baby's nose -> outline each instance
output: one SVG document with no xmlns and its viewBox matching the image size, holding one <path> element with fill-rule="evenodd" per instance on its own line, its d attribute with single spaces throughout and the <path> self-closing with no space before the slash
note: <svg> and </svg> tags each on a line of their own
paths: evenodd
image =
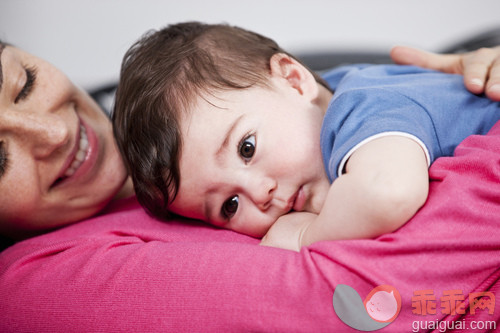
<svg viewBox="0 0 500 333">
<path fill-rule="evenodd" d="M 266 177 L 260 177 L 254 180 L 251 185 L 251 193 L 252 199 L 257 206 L 263 211 L 267 210 L 271 205 L 274 193 L 277 187 L 277 183 L 272 178 Z"/>
</svg>

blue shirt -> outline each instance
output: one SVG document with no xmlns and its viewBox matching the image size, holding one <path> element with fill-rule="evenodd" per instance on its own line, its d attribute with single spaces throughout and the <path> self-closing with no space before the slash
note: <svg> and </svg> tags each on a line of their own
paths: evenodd
<svg viewBox="0 0 500 333">
<path fill-rule="evenodd" d="M 324 162 L 330 181 L 340 176 L 347 160 L 352 153 L 363 144 L 377 137 L 388 135 L 401 135 L 410 137 L 419 143 L 426 153 L 429 165 L 438 157 L 452 155 L 455 148 L 466 137 L 473 134 L 486 134 L 500 117 L 500 103 L 491 101 L 487 97 L 475 95 L 466 90 L 462 75 L 446 74 L 411 66 L 387 65 L 357 65 L 341 67 L 325 73 L 324 78 L 335 92 L 324 117 L 321 134 L 321 148 Z"/>
</svg>

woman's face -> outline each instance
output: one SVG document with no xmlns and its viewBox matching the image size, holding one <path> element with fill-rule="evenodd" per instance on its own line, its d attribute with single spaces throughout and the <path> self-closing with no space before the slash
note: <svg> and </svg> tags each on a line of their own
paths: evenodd
<svg viewBox="0 0 500 333">
<path fill-rule="evenodd" d="M 108 118 L 88 95 L 71 83 L 64 74 L 48 63 L 19 49 L 7 45 L 0 55 L 0 234 L 15 235 L 20 230 L 33 231 L 56 227 L 89 217 L 103 208 L 123 186 L 127 176 L 123 163 L 114 142 L 111 124 Z"/>
</svg>

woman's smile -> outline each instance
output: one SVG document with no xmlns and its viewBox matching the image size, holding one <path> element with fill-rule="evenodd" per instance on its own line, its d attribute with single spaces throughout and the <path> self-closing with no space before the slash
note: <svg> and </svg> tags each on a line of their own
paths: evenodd
<svg viewBox="0 0 500 333">
<path fill-rule="evenodd" d="M 75 140 L 76 144 L 75 147 L 76 153 L 75 153 L 69 166 L 64 173 L 64 177 L 68 177 L 72 176 L 75 172 L 81 165 L 85 159 L 89 150 L 88 149 L 89 145 L 87 136 L 85 128 L 81 123 L 78 129 L 80 129 L 79 134 L 79 139 Z"/>
<path fill-rule="evenodd" d="M 95 166 L 99 155 L 99 141 L 93 129 L 87 124 L 83 120 L 79 119 L 79 124 L 74 143 L 74 146 L 71 151 L 51 188 L 60 187 L 72 182 L 76 182 L 81 179 L 86 180 L 86 175 L 90 173 L 90 177 L 93 177 L 93 172 L 91 172 Z"/>
</svg>

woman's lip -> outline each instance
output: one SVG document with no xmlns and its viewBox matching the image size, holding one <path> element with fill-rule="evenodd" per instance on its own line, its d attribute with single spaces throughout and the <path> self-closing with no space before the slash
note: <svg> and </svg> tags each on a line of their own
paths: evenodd
<svg viewBox="0 0 500 333">
<path fill-rule="evenodd" d="M 55 181 L 53 186 L 57 183 L 63 178 L 65 178 L 64 176 L 67 170 L 70 166 L 76 155 L 79 149 L 79 143 L 81 135 L 80 131 L 80 126 L 81 122 L 80 119 L 79 119 L 76 131 L 75 141 L 74 146 L 62 167 L 61 170 L 57 176 L 56 181 Z"/>
<path fill-rule="evenodd" d="M 306 197 L 302 186 L 301 186 L 298 191 L 295 197 L 293 204 L 293 210 L 296 211 L 302 211 L 304 207 L 306 201 Z"/>
<path fill-rule="evenodd" d="M 75 144 L 62 169 L 57 179 L 51 187 L 58 187 L 68 183 L 76 181 L 86 175 L 94 167 L 98 154 L 98 139 L 93 129 L 86 124 L 83 120 L 79 119 L 79 126 L 78 126 Z M 71 175 L 67 176 L 67 172 L 75 159 L 76 155 L 79 150 L 79 146 L 81 137 L 80 125 L 84 127 L 86 133 L 88 144 L 87 151 L 83 161 Z"/>
</svg>

